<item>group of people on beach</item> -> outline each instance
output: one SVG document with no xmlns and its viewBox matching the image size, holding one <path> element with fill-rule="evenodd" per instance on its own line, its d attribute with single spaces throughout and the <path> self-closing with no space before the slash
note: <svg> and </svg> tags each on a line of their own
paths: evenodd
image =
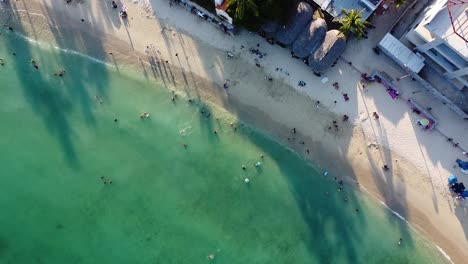
<svg viewBox="0 0 468 264">
<path fill-rule="evenodd" d="M 255 55 L 254 62 L 256 66 L 260 68 L 261 66 L 259 60 L 262 59 L 267 56 L 267 53 L 265 52 L 263 52 L 258 49 L 260 46 L 259 42 L 257 45 L 257 48 L 250 48 L 249 50 L 251 54 Z M 243 47 L 245 46 L 241 45 L 241 49 L 245 48 Z"/>
</svg>

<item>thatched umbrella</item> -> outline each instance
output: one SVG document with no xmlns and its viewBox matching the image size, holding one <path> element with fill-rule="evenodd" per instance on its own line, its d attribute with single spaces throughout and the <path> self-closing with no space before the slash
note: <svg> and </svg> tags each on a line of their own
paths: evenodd
<svg viewBox="0 0 468 264">
<path fill-rule="evenodd" d="M 309 66 L 316 72 L 321 72 L 325 70 L 331 66 L 339 57 L 345 50 L 346 46 L 346 37 L 337 30 L 331 30 L 326 33 L 325 39 L 322 44 L 314 53 L 309 56 L 308 61 Z"/>
<path fill-rule="evenodd" d="M 260 31 L 262 31 L 266 33 L 267 34 L 275 34 L 278 30 L 280 28 L 280 24 L 278 22 L 274 21 L 270 21 L 262 25 Z"/>
<path fill-rule="evenodd" d="M 300 2 L 294 12 L 293 16 L 286 25 L 282 26 L 276 34 L 276 38 L 277 43 L 283 46 L 290 45 L 299 35 L 304 29 L 311 20 L 313 15 L 313 11 L 312 7 L 308 4 L 304 2 Z"/>
<path fill-rule="evenodd" d="M 258 33 L 259 33 L 259 35 L 267 39 L 267 41 L 268 41 L 273 44 L 273 38 L 275 34 L 278 30 L 280 28 L 280 24 L 278 22 L 274 21 L 270 21 L 262 25 Z"/>
<path fill-rule="evenodd" d="M 292 46 L 292 52 L 295 57 L 304 58 L 308 57 L 311 54 L 316 51 L 316 50 L 323 42 L 325 38 L 327 31 L 327 25 L 324 19 L 319 18 L 310 22 L 308 27 L 304 29 L 302 33 L 299 36 L 294 42 Z"/>
</svg>

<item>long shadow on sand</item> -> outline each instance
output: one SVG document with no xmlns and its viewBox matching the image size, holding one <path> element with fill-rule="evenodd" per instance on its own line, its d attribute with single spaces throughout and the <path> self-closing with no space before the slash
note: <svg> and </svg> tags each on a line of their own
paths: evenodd
<svg viewBox="0 0 468 264">
<path fill-rule="evenodd" d="M 98 42 L 86 42 L 86 36 L 70 29 L 57 27 L 53 21 L 48 21 L 42 16 L 19 11 L 15 12 L 11 11 L 15 8 L 28 11 L 27 1 L 24 6 L 17 6 L 13 1 L 6 1 L 4 10 L 8 13 L 4 23 L 14 27 L 14 32 L 8 32 L 4 36 L 7 49 L 17 55 L 10 57 L 14 62 L 24 95 L 34 110 L 43 121 L 51 134 L 55 136 L 63 152 L 63 156 L 70 167 L 76 169 L 80 167 L 79 158 L 76 154 L 74 143 L 75 132 L 72 125 L 68 120 L 68 116 L 71 112 L 71 101 L 79 101 L 80 109 L 86 124 L 91 127 L 95 126 L 95 118 L 92 111 L 93 97 L 98 95 L 105 100 L 108 80 L 103 65 L 99 71 L 99 77 L 95 79 L 96 69 L 89 69 L 83 65 L 77 64 L 76 55 L 71 55 L 64 52 L 56 52 L 52 55 L 59 56 L 56 61 L 61 65 L 53 66 L 40 62 L 50 60 L 42 54 L 32 50 L 31 46 L 36 44 L 21 39 L 24 33 L 34 39 L 36 33 L 51 30 L 55 41 L 59 47 L 65 47 L 77 50 L 84 45 L 85 51 L 92 55 L 103 52 L 103 46 Z M 67 71 L 62 78 L 53 75 L 62 68 Z M 97 87 L 99 88 L 90 95 L 89 86 Z M 31 60 L 37 61 L 38 69 L 33 68 Z M 49 16 L 53 17 L 52 10 L 46 10 Z M 28 33 L 33 32 L 32 36 Z"/>
</svg>

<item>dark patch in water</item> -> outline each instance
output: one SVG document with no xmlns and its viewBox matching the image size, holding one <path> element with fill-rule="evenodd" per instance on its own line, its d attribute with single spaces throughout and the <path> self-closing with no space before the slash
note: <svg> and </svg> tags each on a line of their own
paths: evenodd
<svg viewBox="0 0 468 264">
<path fill-rule="evenodd" d="M 64 225 L 63 225 L 59 223 L 57 225 L 56 223 L 56 227 L 55 225 L 56 229 L 60 230 L 64 228 Z"/>
<path fill-rule="evenodd" d="M 4 256 L 9 247 L 8 242 L 7 240 L 1 237 L 0 238 L 0 256 Z"/>
</svg>

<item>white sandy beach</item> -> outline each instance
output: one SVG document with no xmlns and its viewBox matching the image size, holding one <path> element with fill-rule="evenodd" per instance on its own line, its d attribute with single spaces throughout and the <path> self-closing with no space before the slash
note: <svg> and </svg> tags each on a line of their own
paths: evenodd
<svg viewBox="0 0 468 264">
<path fill-rule="evenodd" d="M 11 0 L 7 3 L 0 3 L 0 22 L 22 29 L 30 38 L 49 42 L 64 48 L 75 50 L 106 61 L 119 67 L 125 64 L 137 69 L 150 79 L 160 80 L 170 89 L 174 89 L 192 98 L 197 97 L 226 109 L 244 121 L 265 132 L 302 154 L 333 174 L 346 176 L 350 182 L 358 181 L 361 187 L 404 217 L 418 230 L 443 249 L 456 264 L 468 258 L 468 203 L 455 202 L 447 190 L 447 177 L 453 173 L 462 181 L 468 182 L 468 175 L 462 173 L 455 165 L 455 160 L 462 157 L 461 150 L 468 150 L 468 124 L 438 100 L 427 93 L 409 77 L 398 82 L 403 98 L 411 98 L 426 107 L 432 107 L 432 114 L 440 121 L 435 131 L 424 131 L 416 125 L 418 118 L 403 100 L 392 100 L 379 83 L 363 89 L 359 84 L 360 74 L 356 69 L 369 73 L 375 70 L 383 70 L 395 78 L 404 75 L 404 71 L 382 55 L 376 56 L 371 49 L 382 36 L 371 31 L 369 39 L 360 42 L 350 41 L 343 57 L 353 63 L 353 67 L 342 60 L 324 74 L 330 81 L 324 84 L 300 61 L 291 58 L 289 50 L 270 45 L 256 34 L 244 32 L 232 37 L 178 6 L 169 7 L 166 0 L 116 1 L 129 7 L 128 23 L 123 22 L 107 0 L 87 0 L 79 4 L 66 5 L 63 0 Z M 261 68 L 255 67 L 254 56 L 247 50 L 252 47 L 256 48 L 257 42 L 261 51 L 269 55 L 259 60 Z M 334 119 L 340 125 L 339 132 L 329 128 Z M 147 60 L 156 59 L 161 62 L 158 67 L 151 67 Z M 144 54 L 145 46 L 154 45 L 150 55 Z M 226 60 L 225 51 L 231 51 L 236 58 Z M 455 148 L 445 137 L 451 137 L 461 148 Z M 308 83 L 304 88 L 296 86 L 299 79 Z M 348 122 L 340 121 L 344 113 L 350 117 Z M 333 81 L 341 84 L 338 91 L 332 87 Z M 386 164 L 391 168 L 385 173 L 381 167 Z M 380 117 L 377 121 L 371 116 L 376 111 Z M 343 101 L 343 92 L 351 99 L 347 102 Z M 293 127 L 297 129 L 297 135 L 293 136 L 290 131 Z M 226 82 L 231 86 L 226 90 L 221 86 Z M 272 76 L 273 82 L 265 80 L 265 76 Z M 285 71 L 275 71 L 279 67 Z"/>
</svg>

